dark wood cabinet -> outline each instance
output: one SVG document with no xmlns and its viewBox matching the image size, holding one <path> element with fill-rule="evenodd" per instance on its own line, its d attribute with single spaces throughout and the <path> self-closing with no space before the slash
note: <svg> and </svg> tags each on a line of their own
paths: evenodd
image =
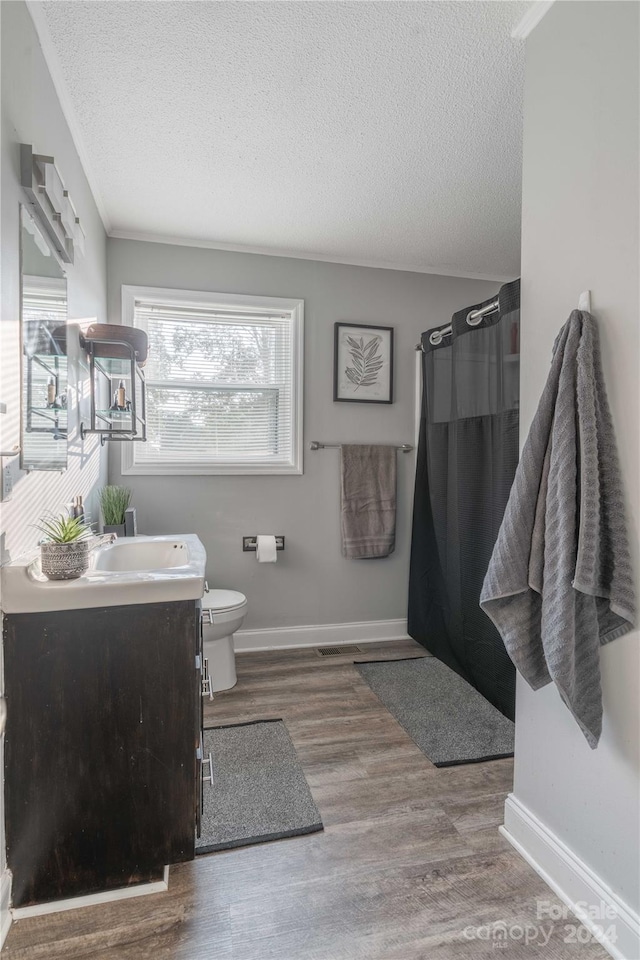
<svg viewBox="0 0 640 960">
<path fill-rule="evenodd" d="M 199 601 L 176 602 L 4 616 L 5 686 L 8 712 L 5 739 L 6 832 L 8 864 L 13 874 L 13 906 L 20 906 L 116 888 L 160 878 L 165 864 L 192 859 L 201 795 L 201 636 Z"/>
</svg>

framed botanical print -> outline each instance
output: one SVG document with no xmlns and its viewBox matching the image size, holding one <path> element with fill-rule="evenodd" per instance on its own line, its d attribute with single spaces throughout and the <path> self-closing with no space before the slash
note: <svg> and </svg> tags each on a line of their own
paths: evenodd
<svg viewBox="0 0 640 960">
<path fill-rule="evenodd" d="M 381 403 L 393 403 L 393 328 L 340 322 L 334 324 L 335 331 L 334 344 L 334 401 Z"/>
</svg>

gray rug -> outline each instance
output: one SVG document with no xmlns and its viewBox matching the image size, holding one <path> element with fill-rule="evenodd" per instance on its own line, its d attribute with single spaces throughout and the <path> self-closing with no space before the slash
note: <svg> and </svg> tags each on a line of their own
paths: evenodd
<svg viewBox="0 0 640 960">
<path fill-rule="evenodd" d="M 212 754 L 214 786 L 204 782 L 201 836 L 196 841 L 196 855 L 316 832 L 324 828 L 286 726 L 282 720 L 267 720 L 243 724 L 206 729 L 204 733 L 204 755 Z"/>
<path fill-rule="evenodd" d="M 514 736 L 514 723 L 504 716 L 477 691 L 439 660 L 431 656 L 404 660 L 354 663 L 356 667 L 373 691 L 432 763 L 439 767 L 513 756 Z"/>
</svg>

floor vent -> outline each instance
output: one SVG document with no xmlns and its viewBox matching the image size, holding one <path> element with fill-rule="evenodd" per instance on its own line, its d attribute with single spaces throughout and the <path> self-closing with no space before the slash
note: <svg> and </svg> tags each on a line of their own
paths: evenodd
<svg viewBox="0 0 640 960">
<path fill-rule="evenodd" d="M 363 653 L 357 645 L 349 645 L 347 646 L 329 646 L 318 648 L 316 648 L 316 654 L 320 657 L 334 656 L 358 654 Z"/>
</svg>

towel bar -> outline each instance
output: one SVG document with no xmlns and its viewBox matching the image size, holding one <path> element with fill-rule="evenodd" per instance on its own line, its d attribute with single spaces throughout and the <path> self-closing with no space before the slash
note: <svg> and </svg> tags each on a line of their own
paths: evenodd
<svg viewBox="0 0 640 960">
<path fill-rule="evenodd" d="M 315 451 L 326 448 L 338 448 L 343 445 L 339 443 L 320 442 L 315 440 L 310 442 L 309 446 L 310 450 Z M 402 444 L 400 445 L 396 445 L 396 449 L 406 453 L 410 452 L 415 448 L 410 444 Z"/>
</svg>

